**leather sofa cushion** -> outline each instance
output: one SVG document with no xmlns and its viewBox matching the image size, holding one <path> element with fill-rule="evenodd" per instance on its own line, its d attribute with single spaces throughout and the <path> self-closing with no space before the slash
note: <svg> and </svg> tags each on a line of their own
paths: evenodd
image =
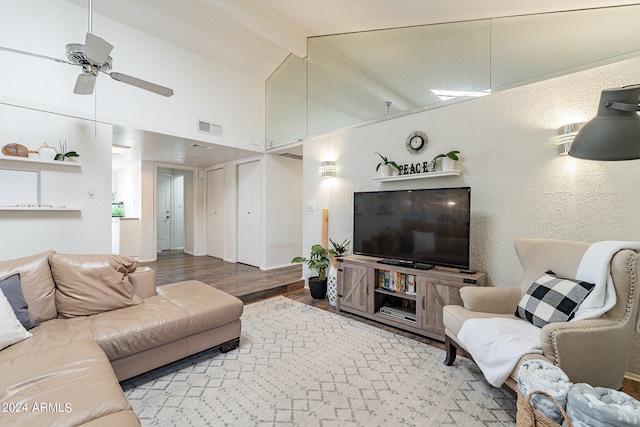
<svg viewBox="0 0 640 427">
<path fill-rule="evenodd" d="M 100 345 L 111 361 L 178 340 L 191 335 L 236 321 L 241 316 L 243 309 L 242 301 L 224 292 L 198 281 L 187 281 L 157 287 L 158 295 L 145 299 L 143 304 L 96 315 L 89 318 L 96 342 Z"/>
<path fill-rule="evenodd" d="M 49 261 L 53 278 L 56 285 L 56 293 L 55 300 L 59 318 L 68 318 L 91 315 L 142 303 L 142 299 L 134 293 L 133 288 L 127 276 L 131 272 L 135 270 L 135 263 L 131 258 L 111 255 L 74 255 L 54 253 L 50 255 Z"/>
<path fill-rule="evenodd" d="M 71 319 L 53 319 L 42 323 L 37 327 L 33 328 L 29 331 L 33 335 L 29 338 L 5 349 L 0 352 L 0 362 L 8 359 L 39 352 L 45 352 L 52 348 L 69 345 L 75 342 L 85 340 L 93 340 L 94 334 L 91 328 L 90 318 L 86 317 L 79 317 Z"/>
<path fill-rule="evenodd" d="M 0 360 L 38 352 L 43 352 L 55 347 L 68 345 L 81 340 L 95 340 L 106 354 L 109 360 L 114 360 L 179 340 L 187 336 L 228 324 L 239 319 L 243 311 L 242 301 L 224 292 L 198 281 L 187 281 L 158 287 L 159 295 L 148 298 L 141 304 L 90 316 L 67 319 L 55 319 L 45 322 L 30 330 L 32 337 L 5 349 L 0 354 Z"/>
<path fill-rule="evenodd" d="M 0 362 L 0 391 L 0 407 L 5 404 L 19 404 L 23 412 L 11 411 L 2 413 L 2 424 L 14 426 L 44 426 L 49 425 L 74 426 L 92 422 L 104 417 L 124 421 L 117 426 L 140 425 L 115 376 L 109 362 L 100 348 L 95 342 L 87 340 L 51 349 L 46 352 L 29 354 L 8 360 L 3 357 Z M 112 418 L 108 416 L 121 412 L 126 414 Z"/>
<path fill-rule="evenodd" d="M 32 320 L 36 322 L 41 322 L 56 318 L 57 314 L 55 296 L 55 285 L 51 273 L 48 258 L 54 251 L 46 252 L 26 257 L 0 262 L 0 279 L 4 279 L 19 272 L 20 276 L 22 289 L 25 299 L 29 307 L 28 311 Z"/>
</svg>

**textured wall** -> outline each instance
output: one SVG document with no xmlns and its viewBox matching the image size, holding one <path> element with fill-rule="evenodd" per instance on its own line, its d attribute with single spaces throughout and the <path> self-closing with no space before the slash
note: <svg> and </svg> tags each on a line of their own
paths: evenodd
<svg viewBox="0 0 640 427">
<path fill-rule="evenodd" d="M 321 208 L 329 208 L 329 236 L 335 240 L 352 239 L 353 191 L 470 186 L 472 190 L 471 266 L 487 272 L 492 286 L 511 286 L 518 283 L 522 272 L 512 245 L 515 237 L 555 238 L 590 241 L 607 240 L 640 240 L 640 229 L 637 219 L 640 215 L 640 161 L 614 162 L 595 162 L 557 156 L 547 141 L 562 124 L 591 119 L 595 114 L 601 90 L 640 82 L 640 58 L 509 90 L 489 96 L 371 125 L 321 136 L 305 141 L 304 148 L 303 246 L 306 250 L 321 240 Z M 384 183 L 374 182 L 377 150 L 399 163 L 406 163 L 431 160 L 435 155 L 454 149 L 461 150 L 462 176 Z M 426 150 L 418 155 L 409 154 L 404 147 L 406 137 L 414 130 L 426 131 L 430 141 Z M 338 178 L 322 181 L 317 169 L 322 160 L 337 160 Z M 637 344 L 628 370 L 640 375 L 639 349 Z M 309 210 L 309 203 L 315 204 L 315 210 Z"/>
</svg>

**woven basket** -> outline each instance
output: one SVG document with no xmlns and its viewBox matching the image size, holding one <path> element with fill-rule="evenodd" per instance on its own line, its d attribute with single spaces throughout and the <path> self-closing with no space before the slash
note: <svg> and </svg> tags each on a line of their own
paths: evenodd
<svg viewBox="0 0 640 427">
<path fill-rule="evenodd" d="M 520 393 L 518 393 L 517 400 L 517 404 L 516 427 L 561 427 L 562 425 L 555 422 L 534 409 L 531 405 L 530 401 L 533 395 L 536 394 L 544 395 L 553 401 L 561 412 L 566 423 L 566 427 L 573 427 L 573 426 L 567 414 L 560 403 L 552 396 L 548 393 L 543 391 L 533 391 L 528 395 L 526 399 L 522 397 Z"/>
</svg>

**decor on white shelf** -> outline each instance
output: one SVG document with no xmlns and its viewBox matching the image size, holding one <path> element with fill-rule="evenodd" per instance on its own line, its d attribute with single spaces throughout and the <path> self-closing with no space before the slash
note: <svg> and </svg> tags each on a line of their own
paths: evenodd
<svg viewBox="0 0 640 427">
<path fill-rule="evenodd" d="M 433 160 L 434 164 L 437 165 L 437 159 L 441 159 L 440 164 L 441 162 L 441 171 L 451 171 L 455 170 L 455 162 L 459 160 L 459 156 L 457 155 L 461 152 L 457 150 L 453 150 L 453 151 L 435 156 Z"/>
<path fill-rule="evenodd" d="M 440 171 L 420 173 L 396 175 L 387 177 L 377 177 L 372 179 L 375 181 L 382 181 L 380 182 L 394 181 L 413 180 L 418 179 L 433 178 L 451 176 L 459 176 L 462 172 L 459 170 L 454 170 L 448 171 Z"/>
<path fill-rule="evenodd" d="M 44 145 L 40 147 L 38 151 L 40 155 L 40 160 L 52 161 L 55 159 L 58 154 L 57 150 L 53 147 L 48 146 L 48 144 L 44 142 Z"/>
<path fill-rule="evenodd" d="M 390 160 L 386 157 L 377 152 L 376 153 L 381 159 L 381 160 L 376 167 L 376 172 L 379 171 L 382 177 L 389 177 L 395 174 L 400 172 L 400 168 L 396 162 Z M 394 171 L 395 168 L 395 173 Z"/>
<path fill-rule="evenodd" d="M 65 139 L 64 145 L 60 139 L 60 146 L 61 152 L 56 154 L 54 158 L 54 160 L 59 161 L 71 160 L 75 160 L 75 158 L 79 157 L 79 154 L 75 151 L 67 151 L 67 144 Z"/>
</svg>

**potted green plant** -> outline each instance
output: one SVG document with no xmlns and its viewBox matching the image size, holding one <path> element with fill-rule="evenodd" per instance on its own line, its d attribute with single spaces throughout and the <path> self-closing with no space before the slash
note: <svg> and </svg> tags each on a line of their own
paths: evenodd
<svg viewBox="0 0 640 427">
<path fill-rule="evenodd" d="M 337 243 L 331 239 L 329 239 L 333 247 L 333 253 L 338 257 L 342 256 L 348 251 L 348 247 L 351 242 L 346 239 L 341 243 Z M 335 260 L 334 262 L 334 268 L 335 266 Z"/>
<path fill-rule="evenodd" d="M 322 245 L 316 244 L 311 247 L 311 253 L 310 258 L 300 257 L 296 257 L 292 259 L 292 263 L 306 263 L 309 269 L 314 270 L 318 272 L 318 276 L 308 278 L 309 287 L 311 295 L 314 299 L 324 299 L 326 294 L 327 284 L 327 279 L 326 272 L 330 264 L 329 255 L 334 253 L 334 251 L 325 249 Z"/>
<path fill-rule="evenodd" d="M 435 156 L 433 160 L 432 159 L 434 170 L 436 167 L 436 163 L 438 159 L 443 159 L 441 160 L 442 170 L 447 171 L 455 169 L 455 165 L 454 162 L 459 160 L 459 157 L 460 151 L 456 150 L 451 150 L 453 151 Z"/>
<path fill-rule="evenodd" d="M 64 143 L 64 145 L 61 140 L 60 143 L 60 148 L 61 152 L 56 154 L 54 158 L 54 160 L 59 161 L 63 161 L 68 158 L 69 159 L 71 159 L 79 157 L 79 154 L 75 151 L 67 151 L 66 139 Z"/>
<path fill-rule="evenodd" d="M 393 176 L 393 169 L 395 169 L 399 174 L 400 168 L 395 162 L 390 160 L 386 157 L 377 152 L 376 153 L 381 159 L 381 160 L 376 167 L 376 173 L 380 170 L 381 176 Z"/>
</svg>

